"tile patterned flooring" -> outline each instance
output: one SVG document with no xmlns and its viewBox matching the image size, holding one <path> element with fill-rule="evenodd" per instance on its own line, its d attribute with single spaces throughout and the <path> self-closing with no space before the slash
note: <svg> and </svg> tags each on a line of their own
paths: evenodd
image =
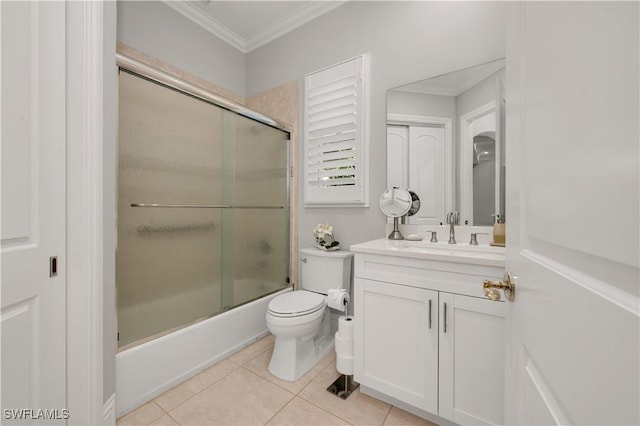
<svg viewBox="0 0 640 426">
<path fill-rule="evenodd" d="M 363 394 L 358 389 L 345 401 L 327 392 L 326 388 L 340 375 L 335 368 L 335 352 L 331 351 L 310 371 L 295 382 L 283 381 L 270 374 L 267 369 L 273 348 L 274 336 L 268 335 L 168 391 L 117 420 L 117 425 L 347 425 L 413 425 L 438 426 L 379 400 Z"/>
</svg>

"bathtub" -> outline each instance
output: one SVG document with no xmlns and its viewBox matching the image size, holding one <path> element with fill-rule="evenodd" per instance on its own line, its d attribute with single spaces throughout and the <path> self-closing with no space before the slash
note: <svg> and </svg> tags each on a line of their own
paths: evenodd
<svg viewBox="0 0 640 426">
<path fill-rule="evenodd" d="M 178 384 L 268 334 L 266 323 L 266 314 L 268 303 L 278 295 L 291 290 L 291 287 L 269 295 L 190 326 L 122 351 L 116 355 L 116 415 L 119 417 L 158 396 Z"/>
</svg>

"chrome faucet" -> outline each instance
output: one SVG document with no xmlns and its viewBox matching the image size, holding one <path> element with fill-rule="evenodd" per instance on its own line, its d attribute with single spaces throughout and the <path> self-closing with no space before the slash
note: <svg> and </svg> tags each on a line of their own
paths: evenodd
<svg viewBox="0 0 640 426">
<path fill-rule="evenodd" d="M 455 225 L 457 225 L 459 221 L 459 212 L 451 212 L 447 214 L 447 218 L 446 219 L 448 224 L 450 224 L 450 237 L 448 243 L 449 244 L 457 244 L 456 240 L 455 239 Z"/>
</svg>

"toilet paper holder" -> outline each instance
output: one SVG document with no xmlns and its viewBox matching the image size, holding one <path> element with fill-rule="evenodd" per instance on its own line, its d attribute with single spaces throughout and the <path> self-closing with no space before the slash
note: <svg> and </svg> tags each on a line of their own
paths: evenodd
<svg viewBox="0 0 640 426">
<path fill-rule="evenodd" d="M 346 290 L 342 289 L 329 289 L 327 296 L 327 305 L 331 308 L 344 312 L 346 312 L 350 301 L 350 295 Z"/>
<path fill-rule="evenodd" d="M 351 393 L 360 385 L 353 380 L 353 375 L 347 375 L 343 374 L 337 378 L 326 390 L 344 400 L 346 400 Z"/>
</svg>

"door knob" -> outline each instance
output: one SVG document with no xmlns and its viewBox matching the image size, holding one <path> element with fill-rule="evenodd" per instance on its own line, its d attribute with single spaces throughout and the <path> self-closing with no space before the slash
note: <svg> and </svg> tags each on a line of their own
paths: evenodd
<svg viewBox="0 0 640 426">
<path fill-rule="evenodd" d="M 499 281 L 485 280 L 483 283 L 483 290 L 486 297 L 494 301 L 499 301 L 501 297 L 499 290 L 503 290 L 505 295 L 506 300 L 513 301 L 515 297 L 515 285 L 516 277 L 507 271 L 504 276 L 503 281 Z"/>
</svg>

